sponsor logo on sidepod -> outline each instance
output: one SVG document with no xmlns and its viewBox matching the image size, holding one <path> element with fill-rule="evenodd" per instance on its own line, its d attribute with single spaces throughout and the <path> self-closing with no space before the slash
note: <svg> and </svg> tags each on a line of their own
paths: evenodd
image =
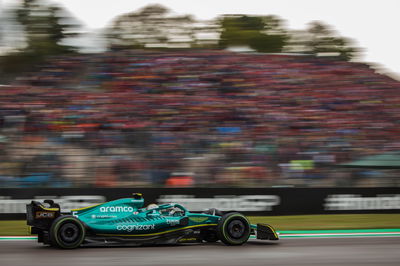
<svg viewBox="0 0 400 266">
<path fill-rule="evenodd" d="M 166 219 L 166 223 L 172 226 L 177 225 L 180 223 L 180 220 L 178 220 Z"/>
<path fill-rule="evenodd" d="M 92 217 L 90 218 L 95 219 L 104 219 L 117 218 L 117 216 L 113 215 L 96 215 L 94 214 L 90 216 Z"/>
<path fill-rule="evenodd" d="M 134 211 L 133 207 L 127 206 L 108 206 L 106 207 L 100 207 L 100 212 L 132 212 Z"/>
<path fill-rule="evenodd" d="M 118 225 L 116 229 L 120 231 L 125 231 L 129 232 L 133 231 L 150 230 L 155 229 L 155 224 L 152 224 L 148 225 Z"/>
</svg>

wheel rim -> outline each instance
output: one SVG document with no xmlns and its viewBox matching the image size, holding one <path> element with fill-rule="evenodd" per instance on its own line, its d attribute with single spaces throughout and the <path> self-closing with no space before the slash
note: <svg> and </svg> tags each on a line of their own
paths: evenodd
<svg viewBox="0 0 400 266">
<path fill-rule="evenodd" d="M 78 226 L 72 223 L 67 223 L 63 225 L 62 225 L 59 231 L 59 235 L 60 239 L 61 240 L 65 243 L 69 243 L 69 244 L 73 243 L 77 241 L 79 237 L 79 230 Z"/>
<path fill-rule="evenodd" d="M 233 238 L 238 239 L 242 237 L 243 237 L 246 228 L 244 223 L 242 221 L 238 220 L 234 220 L 230 222 L 228 226 L 228 234 Z"/>
</svg>

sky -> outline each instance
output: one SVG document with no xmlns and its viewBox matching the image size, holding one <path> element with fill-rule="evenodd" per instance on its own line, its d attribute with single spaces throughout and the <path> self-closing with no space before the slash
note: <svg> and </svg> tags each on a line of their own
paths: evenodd
<svg viewBox="0 0 400 266">
<path fill-rule="evenodd" d="M 197 19 L 204 20 L 214 18 L 222 14 L 239 14 L 276 15 L 285 20 L 287 28 L 294 30 L 305 29 L 311 21 L 319 20 L 333 27 L 342 36 L 352 38 L 357 47 L 363 48 L 364 54 L 359 60 L 381 65 L 386 73 L 392 73 L 396 78 L 400 78 L 400 35 L 397 30 L 400 23 L 400 0 L 264 0 L 247 0 L 243 1 L 227 0 L 109 0 L 48 0 L 60 4 L 68 9 L 70 13 L 88 28 L 93 29 L 99 29 L 110 24 L 113 18 L 121 14 L 135 11 L 149 4 L 161 4 L 178 14 L 191 14 Z M 17 0 L 0 0 L 4 6 L 8 4 L 17 2 Z"/>
</svg>

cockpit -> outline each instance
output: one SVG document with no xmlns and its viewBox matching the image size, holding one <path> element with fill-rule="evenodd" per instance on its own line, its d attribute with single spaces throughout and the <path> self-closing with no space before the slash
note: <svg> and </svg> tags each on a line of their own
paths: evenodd
<svg viewBox="0 0 400 266">
<path fill-rule="evenodd" d="M 161 205 L 153 204 L 149 204 L 145 209 L 145 210 L 149 216 L 154 216 L 158 215 L 163 216 L 170 216 L 177 217 L 184 216 L 186 212 L 186 209 L 182 206 L 178 204 L 167 204 Z"/>
</svg>

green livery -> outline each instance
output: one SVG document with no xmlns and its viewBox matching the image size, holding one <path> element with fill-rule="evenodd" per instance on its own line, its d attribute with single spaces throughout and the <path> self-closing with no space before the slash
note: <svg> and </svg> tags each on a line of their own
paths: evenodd
<svg viewBox="0 0 400 266">
<path fill-rule="evenodd" d="M 270 225 L 262 224 L 252 225 L 245 216 L 237 212 L 223 213 L 215 209 L 210 209 L 200 213 L 192 213 L 182 206 L 175 203 L 159 205 L 151 204 L 144 208 L 144 200 L 141 194 L 137 193 L 131 198 L 125 198 L 79 209 L 73 209 L 69 215 L 62 215 L 59 205 L 50 200 L 46 200 L 44 204 L 34 201 L 27 205 L 27 222 L 31 227 L 31 232 L 38 235 L 38 241 L 47 244 L 61 248 L 75 248 L 85 244 L 109 243 L 150 244 L 165 244 L 191 242 L 215 242 L 220 241 L 228 245 L 240 245 L 246 242 L 251 235 L 255 235 L 257 239 L 278 240 L 278 235 Z"/>
</svg>

